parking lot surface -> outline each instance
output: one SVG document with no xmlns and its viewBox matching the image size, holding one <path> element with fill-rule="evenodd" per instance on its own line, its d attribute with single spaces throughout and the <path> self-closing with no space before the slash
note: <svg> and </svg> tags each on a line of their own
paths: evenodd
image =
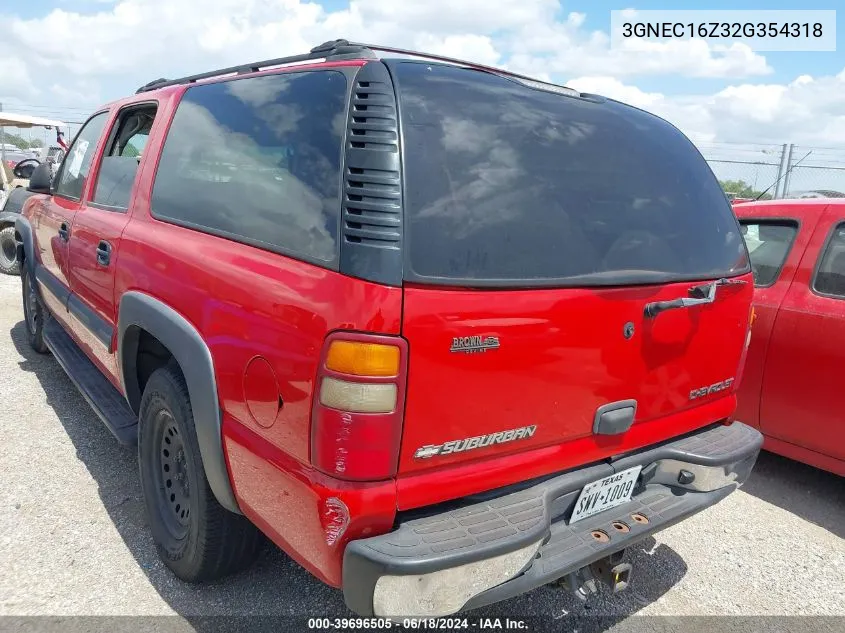
<svg viewBox="0 0 845 633">
<path fill-rule="evenodd" d="M 146 524 L 134 451 L 118 445 L 53 359 L 33 352 L 25 341 L 19 278 L 0 275 L 0 522 L 0 615 L 180 615 L 188 631 L 197 616 L 223 615 L 330 616 L 350 617 L 339 592 L 322 584 L 273 546 L 249 571 L 211 585 L 191 586 L 176 580 L 158 560 Z M 631 615 L 845 615 L 845 486 L 840 478 L 770 454 L 763 454 L 748 484 L 718 505 L 647 540 L 627 555 L 634 568 L 632 589 L 614 596 L 604 591 L 584 605 L 562 590 L 550 587 L 468 614 L 473 618 L 538 617 L 551 624 L 549 630 L 568 630 L 562 619 L 601 616 L 601 628 L 622 627 Z M 825 620 L 825 629 L 845 620 Z"/>
</svg>

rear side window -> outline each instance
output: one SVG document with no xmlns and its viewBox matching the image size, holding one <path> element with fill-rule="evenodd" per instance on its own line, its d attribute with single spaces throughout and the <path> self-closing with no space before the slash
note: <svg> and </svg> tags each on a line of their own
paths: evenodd
<svg viewBox="0 0 845 633">
<path fill-rule="evenodd" d="M 108 119 L 107 113 L 104 112 L 91 117 L 76 136 L 63 163 L 54 194 L 76 200 L 80 199 L 88 177 L 93 159 L 98 143 Z"/>
<path fill-rule="evenodd" d="M 156 115 L 156 105 L 147 105 L 130 108 L 121 112 L 110 134 L 108 143 L 101 161 L 92 203 L 116 211 L 124 211 L 128 209 L 141 158 L 141 152 L 145 146 Z"/>
<path fill-rule="evenodd" d="M 775 283 L 785 262 L 798 230 L 797 223 L 792 221 L 780 222 L 741 220 L 742 231 L 749 253 L 755 286 L 760 287 L 770 286 Z"/>
<path fill-rule="evenodd" d="M 821 257 L 816 274 L 814 284 L 815 291 L 821 294 L 839 298 L 845 298 L 845 223 L 841 223 L 835 228 Z"/>
<path fill-rule="evenodd" d="M 528 87 L 515 81 L 469 69 L 405 60 L 394 65 L 399 89 L 404 146 L 406 229 L 413 276 L 447 284 L 454 280 L 483 285 L 553 285 L 629 284 L 726 276 L 748 271 L 747 253 L 729 203 L 709 167 L 685 136 L 661 119 L 622 104 L 569 97 Z"/>
<path fill-rule="evenodd" d="M 247 78 L 191 87 L 185 93 L 172 122 L 159 162 L 151 203 L 154 217 L 305 259 L 326 262 L 335 260 L 340 206 L 340 163 L 346 116 L 347 85 L 345 75 L 336 71 L 312 71 Z"/>
</svg>

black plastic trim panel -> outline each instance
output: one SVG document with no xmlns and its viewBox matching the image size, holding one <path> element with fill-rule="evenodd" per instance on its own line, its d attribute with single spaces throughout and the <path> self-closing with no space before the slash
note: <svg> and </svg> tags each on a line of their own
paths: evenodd
<svg viewBox="0 0 845 633">
<path fill-rule="evenodd" d="M 692 493 L 677 495 L 667 485 L 652 485 L 627 504 L 583 520 L 571 526 L 561 522 L 552 524 L 549 540 L 543 544 L 531 566 L 521 575 L 471 598 L 464 607 L 465 610 L 479 607 L 503 600 L 549 583 L 607 556 L 611 555 L 712 505 L 725 498 L 735 489 L 732 485 L 706 493 Z M 591 534 L 597 529 L 609 535 L 611 539 L 606 543 L 599 543 Z M 640 524 L 631 519 L 632 514 L 641 514 L 649 518 L 649 524 Z M 613 526 L 616 522 L 624 523 L 630 531 L 622 534 Z"/>
<path fill-rule="evenodd" d="M 621 434 L 627 431 L 633 423 L 636 413 L 637 401 L 632 399 L 605 404 L 599 407 L 595 413 L 593 427 L 593 433 L 601 435 L 612 435 Z"/>
<path fill-rule="evenodd" d="M 353 82 L 348 115 L 343 179 L 342 204 L 340 273 L 391 286 L 401 286 L 403 277 L 401 245 L 402 241 L 402 196 L 398 122 L 395 92 L 390 74 L 382 61 L 373 61 L 362 66 Z"/>
<path fill-rule="evenodd" d="M 16 221 L 19 216 L 20 208 L 17 212 L 11 211 L 6 211 L 0 212 L 0 226 L 8 224 L 14 225 Z M 8 200 L 7 205 L 8 207 Z"/>
<path fill-rule="evenodd" d="M 42 287 L 49 291 L 62 306 L 67 307 L 70 294 L 69 290 L 57 277 L 47 270 L 44 266 L 35 265 L 35 277 Z"/>
<path fill-rule="evenodd" d="M 629 544 L 721 500 L 748 478 L 762 444 L 762 434 L 750 427 L 736 421 L 730 425 L 716 425 L 668 443 L 553 477 L 530 488 L 434 515 L 402 522 L 391 533 L 351 542 L 344 553 L 343 588 L 347 606 L 363 615 L 371 615 L 374 586 L 380 576 L 424 574 L 505 554 L 542 540 L 540 556 L 525 574 L 472 599 L 467 606 L 477 606 L 512 596 L 555 579 L 625 547 Z M 660 459 L 673 459 L 690 464 L 721 467 L 731 474 L 724 487 L 705 492 L 661 484 L 640 485 L 629 503 L 569 525 L 568 521 L 581 490 L 586 484 L 635 466 L 647 466 Z M 606 544 L 597 544 L 590 534 L 593 529 L 602 529 L 611 537 Z M 634 527 L 630 514 L 643 511 L 650 520 L 648 524 Z M 626 535 L 617 534 L 611 524 L 617 519 L 625 522 L 632 530 Z"/>
<path fill-rule="evenodd" d="M 191 323 L 170 307 L 155 298 L 137 291 L 128 291 L 120 298 L 117 352 L 124 392 L 131 407 L 137 414 L 142 396 L 136 366 L 138 346 L 141 332 L 145 331 L 160 341 L 170 352 L 179 364 L 187 384 L 202 461 L 209 484 L 218 502 L 229 511 L 240 512 L 230 484 L 222 442 L 222 415 L 218 399 L 216 381 L 212 356 L 201 335 Z"/>
<path fill-rule="evenodd" d="M 32 229 L 28 219 L 22 215 L 18 215 L 15 220 L 15 226 L 16 234 L 20 236 L 20 240 L 17 245 L 17 258 L 19 262 L 24 263 L 27 267 L 31 276 L 35 278 L 35 266 L 34 247 Z"/>
<path fill-rule="evenodd" d="M 70 294 L 67 303 L 67 307 L 70 314 L 79 322 L 107 349 L 109 353 L 113 352 L 112 342 L 114 330 L 113 326 L 99 315 L 86 304 L 76 294 Z"/>
<path fill-rule="evenodd" d="M 36 194 L 23 187 L 14 187 L 8 194 L 5 204 L 0 212 L 0 221 L 4 222 L 8 221 L 14 223 L 21 212 L 26 201 L 31 197 Z"/>
<path fill-rule="evenodd" d="M 764 437 L 754 428 L 739 421 L 729 425 L 717 424 L 701 432 L 688 435 L 678 440 L 659 446 L 616 458 L 611 462 L 617 471 L 624 470 L 640 463 L 656 461 L 660 459 L 672 459 L 702 466 L 717 466 L 736 463 L 760 450 Z"/>
<path fill-rule="evenodd" d="M 132 445 L 137 441 L 137 418 L 124 398 L 63 329 L 55 319 L 47 319 L 44 330 L 44 340 L 54 357 L 78 389 L 97 415 L 121 444 Z"/>
</svg>

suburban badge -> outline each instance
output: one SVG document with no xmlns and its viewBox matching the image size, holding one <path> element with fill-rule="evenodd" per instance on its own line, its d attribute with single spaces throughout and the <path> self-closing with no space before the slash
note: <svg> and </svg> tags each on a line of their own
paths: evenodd
<svg viewBox="0 0 845 633">
<path fill-rule="evenodd" d="M 529 438 L 533 436 L 536 430 L 537 425 L 532 425 L 485 435 L 450 441 L 437 445 L 425 445 L 417 449 L 414 455 L 415 459 L 426 459 L 437 456 L 442 456 L 467 451 Z"/>
</svg>

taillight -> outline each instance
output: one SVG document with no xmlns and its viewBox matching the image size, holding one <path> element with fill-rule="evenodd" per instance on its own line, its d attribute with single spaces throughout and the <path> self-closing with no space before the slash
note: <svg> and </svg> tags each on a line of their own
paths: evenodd
<svg viewBox="0 0 845 633">
<path fill-rule="evenodd" d="M 403 419 L 408 350 L 406 341 L 399 337 L 342 332 L 330 334 L 325 341 L 315 384 L 311 425 L 311 462 L 317 469 L 336 478 L 357 481 L 372 481 L 392 478 L 397 472 Z"/>
</svg>

